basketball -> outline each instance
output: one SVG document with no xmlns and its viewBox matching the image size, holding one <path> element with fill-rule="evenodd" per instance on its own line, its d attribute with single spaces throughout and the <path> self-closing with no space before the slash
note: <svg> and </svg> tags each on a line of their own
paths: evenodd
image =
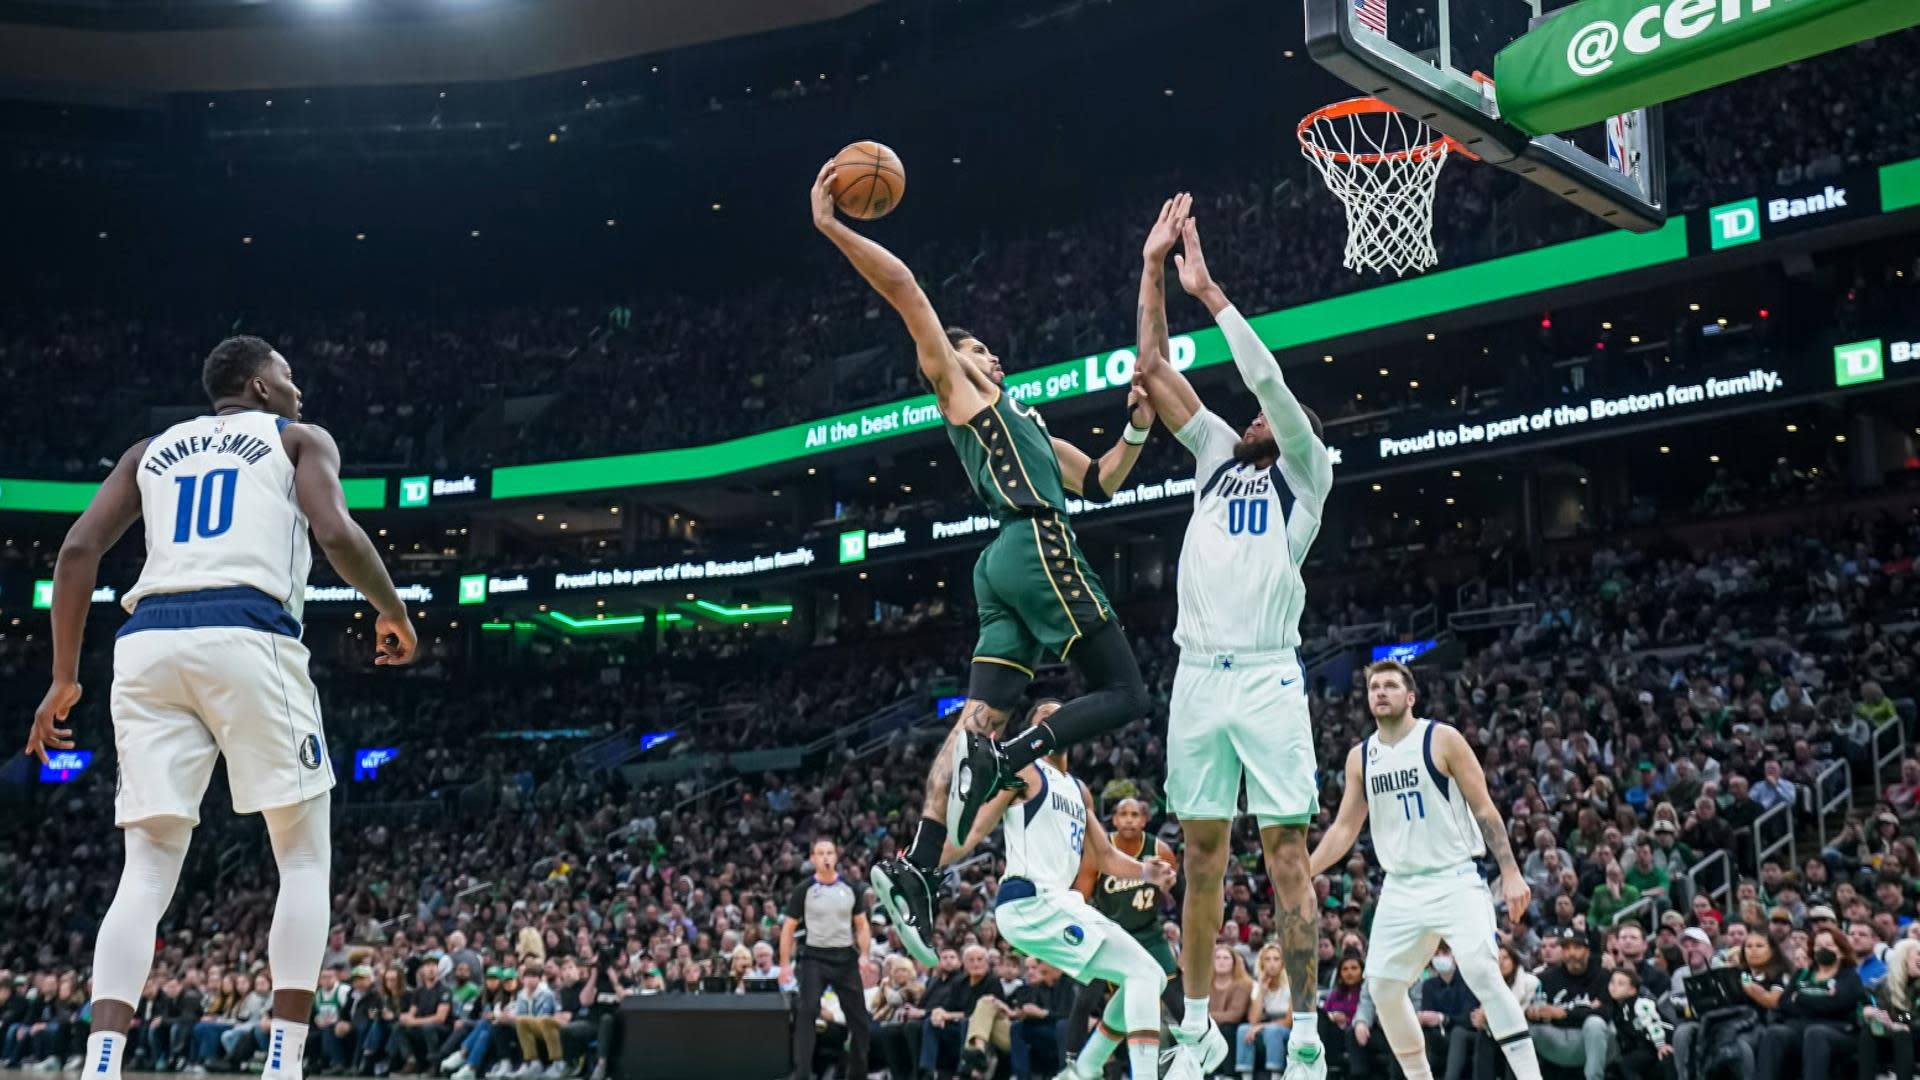
<svg viewBox="0 0 1920 1080">
<path fill-rule="evenodd" d="M 872 141 L 859 141 L 846 146 L 833 158 L 838 169 L 830 189 L 840 211 L 849 217 L 860 220 L 874 220 L 885 216 L 898 205 L 904 194 L 905 182 L 904 167 L 898 155 L 884 144 Z"/>
</svg>

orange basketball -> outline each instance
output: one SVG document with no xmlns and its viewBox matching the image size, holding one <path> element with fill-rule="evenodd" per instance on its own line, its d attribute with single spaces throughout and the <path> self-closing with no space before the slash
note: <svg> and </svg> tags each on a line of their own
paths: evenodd
<svg viewBox="0 0 1920 1080">
<path fill-rule="evenodd" d="M 839 210 L 849 217 L 860 220 L 874 220 L 885 216 L 897 206 L 904 195 L 905 183 L 904 166 L 896 153 L 883 144 L 871 141 L 859 141 L 846 146 L 833 158 L 838 169 L 829 188 Z"/>
</svg>

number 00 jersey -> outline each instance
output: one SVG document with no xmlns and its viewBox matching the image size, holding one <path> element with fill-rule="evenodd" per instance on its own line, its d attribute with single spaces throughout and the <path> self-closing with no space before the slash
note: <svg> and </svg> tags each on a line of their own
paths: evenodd
<svg viewBox="0 0 1920 1080">
<path fill-rule="evenodd" d="M 306 521 L 294 492 L 294 469 L 279 435 L 286 420 L 268 413 L 249 411 L 197 417 L 174 426 L 150 440 L 135 471 L 145 525 L 146 557 L 141 576 L 122 601 L 129 613 L 149 595 L 249 586 L 279 601 L 296 620 L 300 619 L 311 558 Z"/>
<path fill-rule="evenodd" d="M 1430 873 L 1455 869 L 1485 853 L 1484 843 L 1458 786 L 1440 772 L 1433 751 L 1434 725 L 1431 720 L 1416 720 L 1407 736 L 1389 747 L 1374 733 L 1362 745 L 1362 776 L 1375 852 L 1382 867 L 1389 875 Z"/>
<path fill-rule="evenodd" d="M 1088 809 L 1077 781 L 1057 770 L 1043 760 L 1033 763 L 1041 778 L 1040 786 L 1027 799 L 1014 802 L 1003 817 L 1007 863 L 1006 876 L 1026 878 L 1042 893 L 1069 890 L 1081 866 Z"/>
<path fill-rule="evenodd" d="M 1178 616 L 1174 639 L 1188 653 L 1265 653 L 1296 649 L 1300 643 L 1299 622 L 1304 607 L 1305 589 L 1300 569 L 1319 530 L 1326 495 L 1306 463 L 1282 459 L 1264 470 L 1234 459 L 1234 448 L 1240 437 L 1217 415 L 1202 409 L 1175 436 L 1195 455 L 1195 504 L 1185 534 L 1178 567 Z"/>
</svg>

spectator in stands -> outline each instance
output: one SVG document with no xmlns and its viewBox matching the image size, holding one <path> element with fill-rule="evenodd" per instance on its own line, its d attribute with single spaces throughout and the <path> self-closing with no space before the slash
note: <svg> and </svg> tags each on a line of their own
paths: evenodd
<svg viewBox="0 0 1920 1080">
<path fill-rule="evenodd" d="M 1846 936 L 1832 929 L 1823 929 L 1812 936 L 1810 964 L 1795 974 L 1779 1004 L 1780 1019 L 1765 1029 L 1758 1049 L 1757 1074 L 1759 1080 L 1779 1080 L 1782 1076 L 1796 1075 L 1791 1068 L 1798 1065 L 1798 1075 L 1826 1077 L 1834 1063 L 1836 1052 L 1852 1051 L 1857 1041 L 1856 1016 L 1866 998 Z"/>
<path fill-rule="evenodd" d="M 1898 1080 L 1913 1080 L 1916 1064 L 1916 1040 L 1920 1038 L 1915 1022 L 1915 989 L 1920 979 L 1920 941 L 1904 938 L 1888 952 L 1886 977 L 1879 985 L 1869 987 L 1873 1002 L 1862 1010 L 1858 1039 L 1859 1074 L 1863 1077 L 1875 1077 L 1889 1061 Z"/>
<path fill-rule="evenodd" d="M 1242 1077 L 1250 1077 L 1255 1069 L 1257 1048 L 1261 1050 L 1266 1068 L 1271 1071 L 1279 1069 L 1284 1061 L 1292 1023 L 1291 997 L 1284 968 L 1283 956 L 1279 946 L 1270 944 L 1263 947 L 1255 958 L 1258 975 L 1248 996 L 1249 1002 L 1237 1040 L 1235 1070 Z"/>
<path fill-rule="evenodd" d="M 347 1021 L 352 1006 L 353 988 L 342 977 L 343 971 L 330 967 L 323 967 L 319 974 L 309 1026 L 311 1031 L 315 1034 L 327 1067 L 337 1071 L 344 1071 L 348 1058 L 340 1029 L 343 1025 L 350 1031 Z M 217 1000 L 224 996 L 227 988 L 223 986 L 210 1000 Z M 196 1027 L 196 1042 L 200 1030 Z"/>
<path fill-rule="evenodd" d="M 452 990 L 441 981 L 437 962 L 420 964 L 414 973 L 419 982 L 406 998 L 406 1003 L 397 1020 L 391 1062 L 402 1072 L 414 1071 L 431 1072 L 440 1061 L 439 1048 L 451 1031 L 453 1008 Z"/>
<path fill-rule="evenodd" d="M 988 950 L 978 945 L 968 945 L 961 954 L 961 975 L 929 990 L 924 1000 L 927 1015 L 924 1020 L 918 1067 L 929 1072 L 952 1068 L 957 1064 L 964 1041 L 967 1022 L 981 999 L 992 994 L 998 985 L 990 970 L 991 960 Z"/>
<path fill-rule="evenodd" d="M 1587 924 L 1589 928 L 1604 928 L 1612 925 L 1614 917 L 1640 900 L 1640 891 L 1626 883 L 1624 870 L 1617 861 L 1609 857 L 1606 863 L 1604 884 L 1595 890 L 1587 911 Z"/>
<path fill-rule="evenodd" d="M 1653 999 L 1643 995 L 1639 977 L 1633 969 L 1623 967 L 1612 972 L 1609 977 L 1608 1014 L 1618 1047 L 1618 1056 L 1609 1066 L 1609 1075 L 1625 1080 L 1644 1080 L 1661 1077 L 1671 1080 L 1676 1074 L 1670 1028 L 1662 1018 Z"/>
<path fill-rule="evenodd" d="M 147 1048 L 155 1071 L 167 1071 L 169 1063 L 182 1061 L 186 1056 L 193 1025 L 199 1021 L 202 1012 L 198 998 L 175 976 L 168 976 L 155 1000 L 146 1028 Z M 47 975 L 42 977 L 50 992 L 29 1011 L 28 1027 L 23 1035 L 42 1034 L 48 1021 L 53 976 Z M 18 1045 L 39 1049 L 23 1039 Z"/>
<path fill-rule="evenodd" d="M 1795 805 L 1796 785 L 1783 777 L 1781 762 L 1776 758 L 1770 758 L 1765 762 L 1763 779 L 1752 788 L 1751 798 L 1764 811 L 1780 805 Z"/>
<path fill-rule="evenodd" d="M 1601 1080 L 1613 1053 L 1613 1037 L 1604 1012 L 1609 997 L 1605 972 L 1591 961 L 1591 949 L 1587 932 L 1566 927 L 1558 935 L 1563 960 L 1541 974 L 1540 999 L 1526 1010 L 1535 1047 L 1543 1061 L 1581 1069 L 1586 1080 Z"/>
<path fill-rule="evenodd" d="M 915 963 L 908 956 L 896 954 L 886 959 L 884 977 L 870 994 L 869 1010 L 874 1028 L 873 1046 L 879 1060 L 893 1077 L 906 1078 L 913 1076 L 915 1058 L 908 1032 L 916 1032 L 925 1013 L 919 1006 L 926 986 L 917 973 Z M 943 963 L 948 955 L 953 955 L 956 968 L 959 958 L 949 950 L 941 955 Z"/>
<path fill-rule="evenodd" d="M 517 1039 L 523 1064 L 518 1076 L 531 1077 L 539 1073 L 556 1080 L 566 1072 L 565 1057 L 560 1035 L 558 998 L 546 983 L 543 967 L 528 959 L 520 968 L 518 992 L 512 1006 L 513 1029 Z M 538 1064 L 543 1050 L 546 1062 L 544 1069 Z"/>
<path fill-rule="evenodd" d="M 1011 1016 L 1010 1065 L 1014 1080 L 1032 1080 L 1036 1076 L 1051 1077 L 1064 1066 L 1066 1049 L 1060 1039 L 1063 1022 L 1071 1013 L 1075 995 L 1074 987 L 1061 970 L 1034 958 L 1027 958 L 1024 986 L 1016 993 Z"/>
<path fill-rule="evenodd" d="M 1423 983 L 1420 994 L 1421 1007 L 1417 1014 L 1427 1045 L 1427 1053 L 1436 1074 L 1447 1080 L 1465 1080 L 1474 1061 L 1475 1038 L 1472 1017 L 1481 1007 L 1476 996 L 1457 975 L 1454 957 L 1448 947 L 1442 946 L 1431 960 L 1432 976 Z"/>
</svg>

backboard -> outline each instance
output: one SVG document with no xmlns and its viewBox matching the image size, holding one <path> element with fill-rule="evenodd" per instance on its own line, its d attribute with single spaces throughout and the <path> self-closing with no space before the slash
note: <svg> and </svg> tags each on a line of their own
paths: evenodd
<svg viewBox="0 0 1920 1080">
<path fill-rule="evenodd" d="M 1635 110 L 1588 130 L 1533 136 L 1501 118 L 1492 73 L 1495 53 L 1566 8 L 1565 0 L 1305 0 L 1307 49 L 1318 63 L 1363 93 L 1377 97 L 1464 144 L 1481 162 L 1509 170 L 1614 225 L 1641 232 L 1657 229 L 1667 220 L 1664 139 L 1658 106 Z"/>
</svg>

